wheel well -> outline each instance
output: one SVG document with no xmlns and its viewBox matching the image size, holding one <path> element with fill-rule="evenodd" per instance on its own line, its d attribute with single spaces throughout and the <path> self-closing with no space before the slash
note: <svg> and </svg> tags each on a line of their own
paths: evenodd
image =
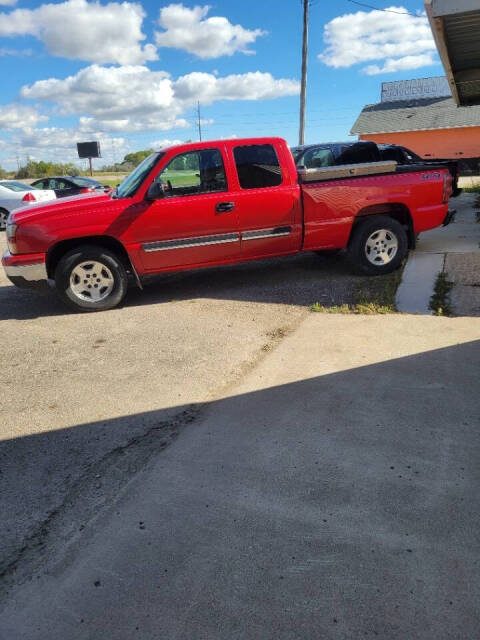
<svg viewBox="0 0 480 640">
<path fill-rule="evenodd" d="M 405 228 L 407 235 L 409 247 L 411 249 L 415 248 L 415 236 L 413 228 L 413 221 L 409 210 L 407 206 L 401 203 L 385 203 L 383 204 L 370 206 L 363 209 L 358 212 L 355 218 L 349 240 L 349 243 L 352 237 L 353 231 L 362 221 L 366 216 L 379 215 L 385 215 L 398 221 Z"/>
<path fill-rule="evenodd" d="M 117 240 L 109 236 L 87 236 L 59 242 L 49 249 L 46 260 L 48 277 L 53 278 L 58 264 L 62 257 L 68 252 L 76 247 L 88 244 L 107 249 L 116 255 L 121 261 L 126 270 L 136 275 L 125 247 Z"/>
</svg>

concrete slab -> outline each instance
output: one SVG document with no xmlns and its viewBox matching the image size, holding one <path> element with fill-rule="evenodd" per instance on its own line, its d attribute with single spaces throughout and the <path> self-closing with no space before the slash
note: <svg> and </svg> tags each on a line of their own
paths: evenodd
<svg viewBox="0 0 480 640">
<path fill-rule="evenodd" d="M 450 204 L 451 208 L 456 210 L 455 221 L 446 227 L 442 227 L 420 234 L 415 253 L 468 253 L 478 251 L 480 242 L 480 224 L 476 224 L 475 214 L 477 194 L 467 193 L 463 193 L 457 199 L 452 199 Z"/>
<path fill-rule="evenodd" d="M 395 316 L 391 317 L 312 315 L 235 388 L 210 407 L 204 419 L 185 432 L 138 476 L 100 519 L 86 524 L 74 549 L 59 548 L 55 565 L 13 594 L 0 615 L 0 636 L 9 640 L 130 640 L 135 637 L 144 640 L 338 640 L 376 637 L 391 640 L 441 640 L 478 638 L 480 579 L 478 568 L 478 532 L 480 528 L 479 458 L 480 450 L 478 375 L 480 320 Z"/>
<path fill-rule="evenodd" d="M 444 253 L 419 253 L 413 252 L 409 258 L 403 274 L 402 280 L 397 292 L 396 302 L 397 308 L 400 312 L 408 313 L 431 314 L 429 307 L 430 300 L 438 274 L 442 272 L 444 263 Z"/>
<path fill-rule="evenodd" d="M 461 257 L 455 263 L 459 269 L 459 264 L 464 262 L 467 269 L 473 259 L 467 256 L 480 254 L 480 224 L 476 224 L 475 213 L 477 194 L 465 193 L 451 201 L 451 208 L 456 209 L 457 213 L 454 221 L 446 227 L 442 227 L 420 234 L 415 251 L 411 252 L 403 275 L 402 281 L 397 291 L 397 297 L 396 301 L 398 310 L 407 313 L 415 313 L 430 314 L 429 303 L 438 274 L 442 272 L 448 256 L 457 254 Z"/>
</svg>

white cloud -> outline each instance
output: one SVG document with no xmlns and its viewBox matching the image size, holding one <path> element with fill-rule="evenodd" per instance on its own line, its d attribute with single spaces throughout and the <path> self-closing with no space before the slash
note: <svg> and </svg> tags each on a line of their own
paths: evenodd
<svg viewBox="0 0 480 640">
<path fill-rule="evenodd" d="M 336 68 L 346 68 L 362 62 L 377 60 L 386 62 L 384 66 L 372 65 L 361 70 L 369 74 L 411 69 L 434 64 L 433 57 L 435 45 L 428 21 L 424 13 L 414 16 L 410 15 L 405 8 L 393 6 L 388 8 L 391 12 L 375 10 L 368 12 L 360 11 L 335 18 L 325 25 L 324 40 L 328 47 L 317 57 L 328 66 Z"/>
<path fill-rule="evenodd" d="M 164 140 L 159 140 L 151 142 L 148 143 L 147 146 L 152 149 L 157 150 L 163 149 L 167 147 L 174 146 L 181 144 L 182 144 L 182 141 L 178 139 L 172 139 L 174 140 L 166 139 L 162 139 Z"/>
<path fill-rule="evenodd" d="M 162 71 L 151 71 L 145 66 L 104 67 L 92 65 L 63 80 L 53 78 L 36 82 L 30 87 L 23 87 L 20 94 L 26 98 L 50 101 L 59 104 L 65 114 L 82 114 L 81 123 L 83 129 L 99 128 L 114 131 L 134 131 L 146 129 L 168 130 L 186 124 L 176 118 L 181 110 L 175 103 L 172 83 L 167 73 Z"/>
<path fill-rule="evenodd" d="M 23 156 L 26 152 L 31 158 L 48 159 L 64 162 L 74 162 L 78 160 L 78 156 L 75 143 L 87 140 L 85 134 L 79 129 L 68 129 L 56 127 L 44 127 L 42 128 L 28 128 L 12 137 L 6 147 L 16 151 L 20 151 Z M 113 162 L 114 158 L 122 158 L 130 149 L 129 141 L 122 137 L 112 137 L 100 132 L 92 132 L 87 139 L 99 141 L 102 155 L 102 163 Z"/>
<path fill-rule="evenodd" d="M 0 0 L 0 6 L 12 6 L 16 4 L 17 2 L 17 0 Z"/>
<path fill-rule="evenodd" d="M 435 64 L 432 53 L 423 54 L 414 56 L 407 56 L 395 59 L 388 58 L 382 66 L 374 65 L 369 65 L 362 70 L 362 71 L 368 75 L 375 75 L 400 71 L 418 68 Z"/>
<path fill-rule="evenodd" d="M 0 36 L 10 36 L 31 35 L 41 40 L 51 55 L 102 63 L 138 64 L 157 59 L 156 47 L 151 44 L 141 45 L 145 37 L 141 29 L 145 13 L 140 4 L 126 2 L 120 3 L 113 2 L 103 5 L 85 0 L 69 0 L 58 4 L 44 4 L 35 9 L 16 9 L 8 13 L 0 13 Z"/>
<path fill-rule="evenodd" d="M 256 39 L 266 33 L 260 29 L 249 30 L 239 25 L 233 25 L 227 18 L 218 16 L 206 17 L 211 6 L 195 6 L 192 10 L 180 4 L 170 4 L 160 10 L 158 23 L 165 31 L 155 33 L 156 42 L 159 47 L 167 47 L 185 50 L 202 59 L 216 58 L 222 56 L 230 56 L 237 52 L 248 54 L 255 54 L 252 50 L 248 49 L 248 45 L 254 43 Z"/>
<path fill-rule="evenodd" d="M 230 75 L 222 78 L 209 73 L 194 72 L 179 78 L 174 84 L 175 95 L 178 99 L 193 105 L 198 99 L 202 104 L 209 104 L 218 100 L 251 100 L 272 99 L 288 95 L 297 95 L 299 91 L 299 84 L 296 80 L 288 79 L 275 79 L 271 74 L 257 71 L 243 74 Z"/>
<path fill-rule="evenodd" d="M 38 122 L 47 120 L 48 118 L 39 114 L 33 107 L 14 104 L 0 105 L 0 129 L 10 130 L 15 129 L 22 129 L 35 126 Z"/>
<path fill-rule="evenodd" d="M 204 105 L 220 100 L 249 100 L 270 99 L 299 93 L 298 81 L 286 79 L 276 79 L 268 73 L 255 72 L 238 75 L 232 75 L 221 78 L 207 73 L 192 73 L 181 77 L 175 82 L 165 71 L 153 71 L 143 66 L 105 67 L 92 65 L 63 80 L 53 78 L 36 82 L 31 86 L 22 87 L 21 94 L 24 98 L 52 102 L 60 106 L 64 114 L 79 114 L 82 131 L 95 129 L 109 131 L 167 130 L 191 126 L 182 116 L 199 101 Z"/>
<path fill-rule="evenodd" d="M 28 56 L 32 56 L 33 54 L 33 50 L 29 49 L 22 49 L 20 50 L 8 48 L 0 48 L 0 57 L 8 56 L 23 57 Z"/>
</svg>

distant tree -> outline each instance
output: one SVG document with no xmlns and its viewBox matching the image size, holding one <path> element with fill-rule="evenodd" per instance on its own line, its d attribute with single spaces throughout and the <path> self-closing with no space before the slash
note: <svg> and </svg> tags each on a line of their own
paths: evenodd
<svg viewBox="0 0 480 640">
<path fill-rule="evenodd" d="M 154 151 L 151 149 L 146 149 L 148 150 L 143 150 L 126 154 L 121 164 L 129 163 L 135 167 L 139 165 L 144 159 L 150 155 Z"/>
<path fill-rule="evenodd" d="M 181 155 L 174 159 L 170 165 L 171 170 L 184 170 L 186 167 L 185 156 Z"/>
<path fill-rule="evenodd" d="M 20 168 L 14 177 L 21 179 L 30 178 L 40 178 L 57 175 L 69 175 L 76 176 L 80 174 L 78 167 L 71 163 L 65 164 L 60 164 L 42 161 L 28 161 L 26 165 Z"/>
<path fill-rule="evenodd" d="M 8 177 L 8 173 L 0 166 L 0 179 L 4 179 Z"/>
<path fill-rule="evenodd" d="M 198 171 L 199 169 L 199 157 L 197 153 L 190 153 L 186 155 L 185 168 L 190 170 L 194 170 Z"/>
</svg>

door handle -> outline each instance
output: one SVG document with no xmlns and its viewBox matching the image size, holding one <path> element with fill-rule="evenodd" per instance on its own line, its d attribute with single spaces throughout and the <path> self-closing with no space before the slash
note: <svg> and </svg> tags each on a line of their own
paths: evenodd
<svg viewBox="0 0 480 640">
<path fill-rule="evenodd" d="M 217 204 L 215 208 L 217 213 L 225 213 L 234 210 L 235 206 L 236 205 L 232 202 L 222 202 Z"/>
</svg>

